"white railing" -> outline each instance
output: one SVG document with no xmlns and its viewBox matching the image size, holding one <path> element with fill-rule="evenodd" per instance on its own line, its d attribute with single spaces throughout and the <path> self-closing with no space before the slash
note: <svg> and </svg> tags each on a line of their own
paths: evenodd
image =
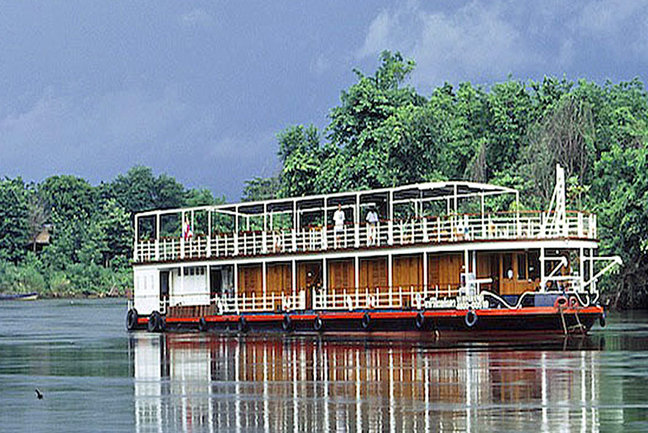
<svg viewBox="0 0 648 433">
<path fill-rule="evenodd" d="M 459 292 L 458 287 L 441 288 L 437 286 L 431 288 L 425 287 L 409 286 L 411 287 L 393 287 L 369 289 L 348 289 L 313 292 L 313 310 L 346 310 L 351 311 L 361 309 L 400 309 L 408 307 L 416 309 L 422 309 L 427 299 L 434 297 L 456 296 Z"/>
<path fill-rule="evenodd" d="M 216 305 L 217 312 L 220 314 L 248 312 L 272 312 L 281 311 L 306 310 L 306 292 L 302 290 L 293 295 L 284 293 L 278 294 L 274 293 L 257 296 L 253 294 L 250 296 L 243 294 L 236 296 L 224 296 L 220 297 L 216 296 L 211 299 L 212 304 Z"/>
<path fill-rule="evenodd" d="M 503 239 L 540 239 L 564 236 L 595 239 L 597 235 L 595 215 L 581 212 L 568 212 L 565 229 L 559 233 L 548 229 L 545 221 L 548 217 L 545 212 L 521 212 L 487 214 L 483 216 L 470 214 L 420 218 L 405 220 L 382 221 L 375 227 L 375 231 L 365 224 L 346 224 L 342 230 L 336 231 L 333 226 L 321 227 L 307 227 L 297 230 L 293 229 L 216 234 L 209 239 L 205 236 L 198 236 L 185 241 L 178 238 L 164 238 L 160 240 L 142 240 L 136 244 L 135 262 L 179 260 L 189 258 L 223 257 L 319 251 L 366 247 L 378 247 L 390 245 L 405 245 Z"/>
</svg>

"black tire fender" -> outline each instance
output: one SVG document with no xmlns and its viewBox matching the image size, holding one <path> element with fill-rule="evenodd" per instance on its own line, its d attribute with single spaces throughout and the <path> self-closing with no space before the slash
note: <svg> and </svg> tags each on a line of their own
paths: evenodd
<svg viewBox="0 0 648 433">
<path fill-rule="evenodd" d="M 148 332 L 155 332 L 159 331 L 159 326 L 160 316 L 158 312 L 154 310 L 149 317 L 147 324 L 147 328 Z"/>
<path fill-rule="evenodd" d="M 606 314 L 604 310 L 599 317 L 599 324 L 601 327 L 605 327 L 606 325 Z"/>
<path fill-rule="evenodd" d="M 473 310 L 468 310 L 465 316 L 465 323 L 468 328 L 473 328 L 477 322 L 478 321 L 478 317 L 475 311 Z"/>
<path fill-rule="evenodd" d="M 415 325 L 418 330 L 422 330 L 425 325 L 425 317 L 423 313 L 424 312 L 420 312 L 416 315 L 415 320 Z"/>
<path fill-rule="evenodd" d="M 313 326 L 315 331 L 319 332 L 323 330 L 324 324 L 320 316 L 319 315 L 314 319 Z"/>
<path fill-rule="evenodd" d="M 245 333 L 248 331 L 249 327 L 247 321 L 244 316 L 241 316 L 238 323 L 238 328 L 239 332 Z"/>
<path fill-rule="evenodd" d="M 138 314 L 137 310 L 133 308 L 128 311 L 126 317 L 126 326 L 128 330 L 135 330 L 138 324 Z"/>
<path fill-rule="evenodd" d="M 200 332 L 204 332 L 208 330 L 208 324 L 204 316 L 199 319 L 198 326 L 198 328 Z"/>
<path fill-rule="evenodd" d="M 282 323 L 282 327 L 284 331 L 289 331 L 293 329 L 293 325 L 292 320 L 289 314 L 286 313 L 283 318 Z"/>
<path fill-rule="evenodd" d="M 368 330 L 370 328 L 371 324 L 371 318 L 369 313 L 367 312 L 366 311 L 361 320 L 361 325 L 364 330 Z"/>
</svg>

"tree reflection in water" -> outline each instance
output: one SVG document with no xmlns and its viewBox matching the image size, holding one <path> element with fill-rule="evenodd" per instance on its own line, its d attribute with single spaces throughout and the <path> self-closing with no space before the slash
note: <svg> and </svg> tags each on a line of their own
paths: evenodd
<svg viewBox="0 0 648 433">
<path fill-rule="evenodd" d="M 134 333 L 131 338 L 135 401 L 135 420 L 137 431 L 332 431 L 527 431 L 534 429 L 547 432 L 561 430 L 598 431 L 599 419 L 597 403 L 600 394 L 598 349 L 604 340 L 588 338 L 543 340 L 532 339 L 477 342 L 454 340 L 419 340 L 419 336 L 380 337 L 326 336 L 179 334 L 158 335 Z"/>
</svg>

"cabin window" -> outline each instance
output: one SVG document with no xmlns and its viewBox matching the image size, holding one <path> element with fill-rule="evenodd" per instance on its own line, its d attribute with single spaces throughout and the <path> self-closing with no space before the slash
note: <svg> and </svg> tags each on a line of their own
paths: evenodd
<svg viewBox="0 0 648 433">
<path fill-rule="evenodd" d="M 513 279 L 512 256 L 512 254 L 504 254 L 503 257 L 503 270 L 504 278 L 507 279 Z"/>
<path fill-rule="evenodd" d="M 539 252 L 535 251 L 530 251 L 528 254 L 528 275 L 530 280 L 534 281 L 540 279 L 540 271 Z"/>
<path fill-rule="evenodd" d="M 525 252 L 517 255 L 518 266 L 517 267 L 517 279 L 520 280 L 526 280 L 527 264 L 526 265 L 527 259 Z"/>
</svg>

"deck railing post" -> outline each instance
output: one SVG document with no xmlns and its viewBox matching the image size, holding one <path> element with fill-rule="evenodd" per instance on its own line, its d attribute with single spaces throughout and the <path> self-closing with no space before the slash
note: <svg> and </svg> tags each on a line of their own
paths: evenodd
<svg viewBox="0 0 648 433">
<path fill-rule="evenodd" d="M 264 230 L 262 233 L 262 252 L 263 254 L 267 254 L 268 250 L 267 249 L 267 232 Z"/>
<path fill-rule="evenodd" d="M 393 245 L 394 244 L 393 231 L 393 220 L 390 219 L 388 222 L 388 243 L 389 245 Z"/>
<path fill-rule="evenodd" d="M 354 244 L 355 244 L 355 248 L 359 248 L 360 244 L 360 226 L 359 222 L 355 222 L 354 225 L 354 235 L 355 239 Z"/>
</svg>

